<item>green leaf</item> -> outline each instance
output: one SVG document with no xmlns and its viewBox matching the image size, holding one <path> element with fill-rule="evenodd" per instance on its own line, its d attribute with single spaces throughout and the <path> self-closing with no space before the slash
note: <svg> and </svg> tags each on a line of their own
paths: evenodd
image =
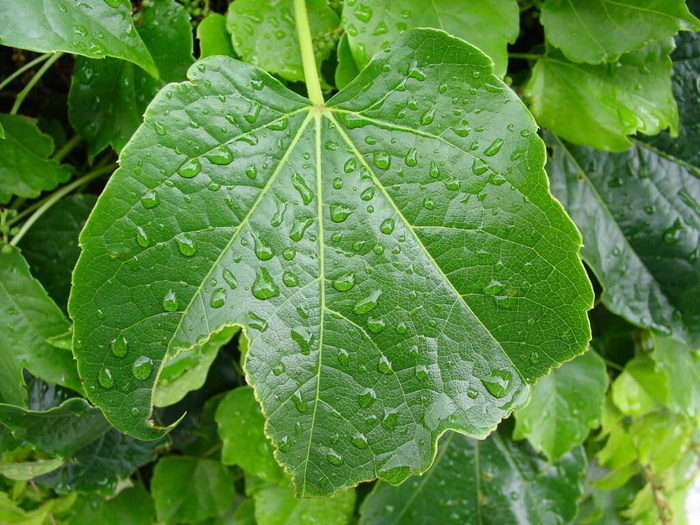
<svg viewBox="0 0 700 525">
<path fill-rule="evenodd" d="M 20 481 L 28 481 L 36 477 L 52 471 L 60 467 L 63 463 L 63 458 L 54 458 L 50 459 L 22 462 L 0 463 L 0 474 L 10 479 Z"/>
<path fill-rule="evenodd" d="M 626 415 L 642 415 L 666 406 L 668 399 L 668 390 L 669 378 L 667 374 L 657 369 L 656 364 L 649 356 L 638 356 L 627 364 L 624 371 L 616 378 L 612 385 L 612 399 L 616 406 Z"/>
<path fill-rule="evenodd" d="M 231 33 L 234 49 L 243 60 L 290 81 L 304 81 L 304 76 L 293 4 L 293 0 L 277 0 L 266 2 L 255 0 L 238 0 L 229 6 L 227 21 L 227 29 Z M 314 44 L 315 61 L 319 68 L 335 46 L 333 36 L 339 32 L 340 21 L 337 15 L 328 6 L 326 0 L 306 0 L 311 33 Z"/>
<path fill-rule="evenodd" d="M 226 17 L 217 13 L 212 13 L 202 20 L 197 27 L 197 37 L 200 43 L 200 59 L 216 55 L 222 55 L 236 57 L 233 47 L 230 35 L 226 27 Z"/>
<path fill-rule="evenodd" d="M 295 497 L 293 490 L 289 487 L 271 486 L 258 489 L 253 495 L 255 503 L 255 518 L 258 525 L 296 525 L 300 523 L 321 523 L 325 525 L 345 525 L 350 523 L 354 513 L 355 499 L 355 491 L 351 490 L 338 494 L 331 498 L 313 499 L 303 499 Z"/>
<path fill-rule="evenodd" d="M 608 384 L 608 378 L 605 364 L 595 351 L 589 350 L 583 355 L 566 364 L 538 382 L 533 389 L 529 405 L 515 412 L 516 425 L 513 436 L 515 440 L 526 438 L 536 450 L 545 452 L 550 461 L 556 461 L 575 446 L 583 443 L 590 430 L 597 427 L 601 416 Z"/>
<path fill-rule="evenodd" d="M 5 138 L 5 134 L 4 129 L 1 123 L 0 125 L 0 139 L 4 139 Z"/>
<path fill-rule="evenodd" d="M 76 321 L 74 349 L 91 398 L 119 429 L 146 439 L 162 434 L 148 422 L 152 387 L 164 356 L 199 344 L 222 326 L 243 325 L 251 342 L 245 366 L 268 420 L 266 431 L 279 449 L 277 459 L 293 472 L 298 493 L 309 496 L 331 492 L 377 476 L 396 483 L 430 467 L 437 437 L 449 427 L 482 438 L 526 399 L 529 383 L 585 349 L 590 335 L 586 312 L 592 301 L 591 288 L 577 255 L 581 238 L 549 191 L 543 170 L 544 150 L 533 120 L 518 99 L 491 71 L 490 59 L 471 46 L 437 30 L 417 30 L 400 37 L 395 53 L 383 53 L 324 108 L 317 108 L 254 67 L 223 57 L 209 57 L 190 70 L 191 82 L 165 87 L 149 108 L 145 122 L 120 157 L 121 168 L 110 181 L 82 234 L 83 253 L 77 266 L 69 309 Z M 420 105 L 418 110 L 405 110 L 406 93 L 386 86 L 405 86 Z M 98 382 L 108 369 L 115 382 Z M 463 107 L 453 110 L 452 98 L 466 101 Z M 343 438 L 330 446 L 335 433 Z"/>
<path fill-rule="evenodd" d="M 107 495 L 112 495 L 117 487 L 119 481 L 132 475 L 136 469 L 156 459 L 156 452 L 168 441 L 163 439 L 149 442 L 140 441 L 120 433 L 115 430 L 109 430 L 99 438 L 78 451 L 67 460 L 63 467 L 36 479 L 36 482 L 53 488 L 60 493 L 87 492 L 97 492 Z"/>
<path fill-rule="evenodd" d="M 193 40 L 189 16 L 182 6 L 173 0 L 158 0 L 142 10 L 139 20 L 138 32 L 145 43 L 159 69 L 161 80 L 158 80 L 142 69 L 127 61 L 111 58 L 100 60 L 78 57 L 69 95 L 69 117 L 72 125 L 90 144 L 89 153 L 93 157 L 110 144 L 117 152 L 121 150 L 142 121 L 143 112 L 164 82 L 185 80 L 188 67 L 194 62 L 192 54 Z"/>
<path fill-rule="evenodd" d="M 653 412 L 633 420 L 629 427 L 632 442 L 637 452 L 639 463 L 648 467 L 652 472 L 659 473 L 677 463 L 681 458 L 685 451 L 692 433 L 696 428 L 696 422 L 669 412 Z"/>
<path fill-rule="evenodd" d="M 700 352 L 696 349 L 691 349 L 681 342 L 667 337 L 655 337 L 655 350 L 652 356 L 659 368 L 663 369 L 669 377 L 668 388 L 669 395 L 668 404 L 669 409 L 680 414 L 685 414 L 690 417 L 696 417 L 700 409 Z"/>
<path fill-rule="evenodd" d="M 48 296 L 38 281 L 33 278 L 26 262 L 19 251 L 6 245 L 0 249 L 0 335 L 0 363 L 0 401 L 25 407 L 27 396 L 22 370 L 26 368 L 35 376 L 82 392 L 82 387 L 71 352 L 58 349 L 45 342 L 47 338 L 65 333 L 70 325 L 54 302 Z"/>
<path fill-rule="evenodd" d="M 397 2 L 387 2 L 383 0 L 365 0 L 361 2 L 346 2 L 343 12 L 343 25 L 349 37 L 349 44 L 358 66 L 361 70 L 377 52 L 396 41 L 399 35 L 408 29 L 420 27 L 438 28 L 466 41 L 484 51 L 494 62 L 496 75 L 501 77 L 505 74 L 508 62 L 507 43 L 514 43 L 519 33 L 519 8 L 516 0 L 472 0 L 465 2 L 458 0 L 434 0 L 427 2 L 420 0 L 412 0 Z"/>
<path fill-rule="evenodd" d="M 700 337 L 700 266 L 698 262 L 698 236 L 700 232 L 700 171 L 639 142 L 628 153 L 610 154 L 588 148 L 574 147 L 556 139 L 551 142 L 553 146 L 553 157 L 548 167 L 553 192 L 563 204 L 581 231 L 585 243 L 580 255 L 592 269 L 603 286 L 602 300 L 609 309 L 637 325 L 650 327 L 685 341 L 696 342 Z"/>
<path fill-rule="evenodd" d="M 676 104 L 673 98 L 670 76 L 672 64 L 668 55 L 674 48 L 671 40 L 659 42 L 653 42 L 643 49 L 625 54 L 614 64 L 591 65 L 574 63 L 566 59 L 560 51 L 552 49 L 534 65 L 531 78 L 525 89 L 525 95 L 532 100 L 531 109 L 539 124 L 568 141 L 610 151 L 620 151 L 630 148 L 631 142 L 626 136 L 639 131 L 650 136 L 669 126 L 673 136 L 678 132 L 678 116 Z"/>
<path fill-rule="evenodd" d="M 187 457 L 168 456 L 160 459 L 156 465 L 151 483 L 151 492 L 155 502 L 157 516 L 160 521 L 190 523 L 220 515 L 227 510 L 235 494 L 232 476 L 226 468 L 217 461 Z"/>
<path fill-rule="evenodd" d="M 23 237 L 18 245 L 30 267 L 32 272 L 42 284 L 50 296 L 62 310 L 66 310 L 71 284 L 71 275 L 79 255 L 78 236 L 98 198 L 93 195 L 71 195 L 60 201 L 52 207 L 36 221 Z"/>
<path fill-rule="evenodd" d="M 342 89 L 350 83 L 359 73 L 359 69 L 352 54 L 347 33 L 343 33 L 337 49 L 337 58 L 338 62 L 335 74 L 335 83 L 338 89 Z"/>
<path fill-rule="evenodd" d="M 260 411 L 260 407 L 254 397 L 253 389 L 249 387 L 242 387 L 231 391 L 224 397 L 217 408 L 216 417 L 219 435 L 223 443 L 221 462 L 226 465 L 238 465 L 244 470 L 246 474 L 258 477 L 268 482 L 286 485 L 287 481 L 280 467 L 274 459 L 272 446 L 266 438 L 264 431 L 265 419 Z"/>
<path fill-rule="evenodd" d="M 184 398 L 186 394 L 202 387 L 206 380 L 207 374 L 218 353 L 219 349 L 230 341 L 237 331 L 237 328 L 227 328 L 215 334 L 205 343 L 190 350 L 184 351 L 173 358 L 166 361 L 162 368 L 154 396 L 154 405 L 160 407 L 169 406 L 178 402 Z"/>
<path fill-rule="evenodd" d="M 255 506 L 253 498 L 244 500 L 237 508 L 234 515 L 234 521 L 235 525 L 258 525 L 255 518 Z"/>
<path fill-rule="evenodd" d="M 63 51 L 93 58 L 115 57 L 130 61 L 157 77 L 158 70 L 148 50 L 136 31 L 131 14 L 131 3 L 127 0 L 85 0 L 78 2 L 57 0 L 0 0 L 0 44 L 11 47 L 16 47 L 41 52 Z"/>
<path fill-rule="evenodd" d="M 41 132 L 35 123 L 21 116 L 0 114 L 0 123 L 5 129 L 5 138 L 0 143 L 0 158 L 4 159 L 0 167 L 0 204 L 8 203 L 12 195 L 28 198 L 38 197 L 42 191 L 53 189 L 61 182 L 65 182 L 71 174 L 67 166 L 61 166 L 56 162 L 48 159 L 54 150 L 53 139 Z"/>
<path fill-rule="evenodd" d="M 52 456 L 56 455 L 65 457 L 73 454 L 97 439 L 111 428 L 98 408 L 91 407 L 83 398 L 74 398 L 64 402 L 60 406 L 44 411 L 30 411 L 10 405 L 0 405 L 0 422 L 12 430 L 15 437 L 31 444 L 39 451 Z"/>
<path fill-rule="evenodd" d="M 415 477 L 396 488 L 380 481 L 361 506 L 361 525 L 419 523 L 426 525 L 452 523 L 479 524 L 536 523 L 541 525 L 567 523 L 573 519 L 577 510 L 576 501 L 583 493 L 582 481 L 586 470 L 586 458 L 580 446 L 551 465 L 543 457 L 538 455 L 524 442 L 516 443 L 496 432 L 484 441 L 477 441 L 450 431 L 443 439 L 434 466 L 421 477 Z"/>
<path fill-rule="evenodd" d="M 599 63 L 604 62 L 614 62 L 624 53 L 642 48 L 649 42 L 673 36 L 680 30 L 691 31 L 700 31 L 700 22 L 690 13 L 683 0 L 599 0 L 592 2 L 573 2 L 561 0 L 546 0 L 541 11 L 541 21 L 544 26 L 547 40 L 562 50 L 567 58 L 575 62 Z"/>
<path fill-rule="evenodd" d="M 626 421 L 625 416 L 612 402 L 611 396 L 607 397 L 602 420 L 602 429 L 601 438 L 607 436 L 607 440 L 604 447 L 598 452 L 596 456 L 601 466 L 610 469 L 618 469 L 627 467 L 637 459 L 637 453 L 633 445 L 631 436 L 628 431 L 628 425 Z"/>
<path fill-rule="evenodd" d="M 98 524 L 123 525 L 152 525 L 155 521 L 155 508 L 153 500 L 148 492 L 140 482 L 134 486 L 123 490 L 114 498 L 106 499 L 99 495 L 88 497 L 84 496 L 78 499 L 70 510 L 67 523 L 74 525 L 93 525 Z"/>
</svg>

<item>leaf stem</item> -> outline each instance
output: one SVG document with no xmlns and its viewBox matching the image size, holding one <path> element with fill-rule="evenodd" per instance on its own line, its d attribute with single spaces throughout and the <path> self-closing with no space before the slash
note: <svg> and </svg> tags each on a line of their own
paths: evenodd
<svg viewBox="0 0 700 525">
<path fill-rule="evenodd" d="M 616 363 L 608 359 L 604 358 L 603 359 L 603 360 L 607 367 L 611 368 L 620 372 L 624 372 L 625 371 L 624 367 L 623 367 Z"/>
<path fill-rule="evenodd" d="M 317 70 L 314 53 L 311 33 L 305 0 L 294 0 L 294 6 L 297 30 L 299 38 L 306 85 L 309 98 L 313 104 L 319 106 L 325 103 L 322 92 Z"/>
<path fill-rule="evenodd" d="M 116 168 L 116 164 L 111 164 L 101 168 L 97 168 L 69 184 L 63 187 L 52 194 L 43 202 L 22 226 L 18 232 L 8 244 L 15 246 L 19 243 L 25 234 L 44 213 L 65 196 L 81 186 L 105 174 L 110 173 Z"/>
<path fill-rule="evenodd" d="M 25 98 L 46 72 L 63 54 L 62 52 L 57 52 L 52 55 L 43 65 L 40 69 L 17 96 L 16 100 L 10 112 L 11 115 L 16 115 Z"/>
<path fill-rule="evenodd" d="M 539 60 L 547 58 L 543 55 L 527 53 L 508 53 L 508 57 L 511 59 Z"/>
<path fill-rule="evenodd" d="M 4 89 L 8 85 L 15 79 L 20 76 L 33 67 L 37 65 L 47 59 L 53 54 L 48 53 L 42 55 L 30 62 L 26 64 L 14 72 L 4 80 L 0 84 L 0 90 Z"/>
<path fill-rule="evenodd" d="M 51 160 L 59 163 L 80 143 L 82 139 L 79 135 L 75 135 L 70 139 L 52 156 Z"/>
</svg>

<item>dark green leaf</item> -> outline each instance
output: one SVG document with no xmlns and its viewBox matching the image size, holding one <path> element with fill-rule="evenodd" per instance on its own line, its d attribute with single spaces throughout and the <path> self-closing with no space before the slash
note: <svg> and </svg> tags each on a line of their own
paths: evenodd
<svg viewBox="0 0 700 525">
<path fill-rule="evenodd" d="M 131 3 L 127 0 L 83 0 L 79 2 L 60 0 L 0 0 L 0 44 L 43 52 L 63 51 L 93 58 L 115 57 L 130 61 L 157 77 L 159 72 L 149 52 L 136 31 L 131 15 Z"/>
<path fill-rule="evenodd" d="M 676 104 L 673 98 L 670 76 L 672 64 L 668 55 L 673 49 L 672 40 L 651 43 L 643 49 L 625 54 L 616 63 L 599 65 L 577 64 L 566 59 L 560 51 L 553 49 L 534 66 L 531 79 L 525 89 L 526 95 L 532 102 L 531 109 L 540 124 L 568 141 L 610 151 L 621 151 L 629 148 L 631 143 L 627 136 L 638 131 L 651 136 L 668 127 L 673 135 L 678 131 L 678 116 Z"/>
<path fill-rule="evenodd" d="M 178 522 L 190 523 L 220 515 L 228 509 L 235 493 L 232 476 L 224 466 L 213 460 L 171 456 L 160 459 L 156 465 L 151 483 L 151 490 L 155 503 L 158 519 L 167 522 Z"/>
<path fill-rule="evenodd" d="M 314 499 L 303 499 L 295 497 L 293 490 L 289 487 L 271 486 L 258 489 L 253 495 L 255 503 L 255 517 L 257 525 L 296 525 L 302 523 L 321 523 L 325 525 L 345 525 L 351 522 L 355 504 L 355 491 L 351 490 L 338 494 L 330 498 Z"/>
<path fill-rule="evenodd" d="M 12 195 L 16 195 L 27 198 L 34 198 L 39 196 L 42 191 L 55 188 L 59 183 L 67 180 L 70 174 L 69 168 L 62 166 L 48 158 L 53 152 L 54 146 L 52 139 L 47 135 L 43 134 L 33 122 L 21 116 L 13 115 L 0 115 L 0 124 L 5 128 L 5 138 L 0 141 L 0 158 L 2 162 L 0 166 L 0 204 L 8 203 Z"/>
<path fill-rule="evenodd" d="M 350 83 L 359 73 L 359 69 L 352 54 L 348 38 L 347 33 L 344 33 L 340 40 L 337 51 L 337 58 L 338 62 L 335 74 L 335 83 L 338 89 L 342 89 Z"/>
<path fill-rule="evenodd" d="M 0 248 L 0 335 L 0 398 L 2 402 L 25 407 L 27 398 L 22 369 L 27 368 L 33 375 L 81 392 L 83 387 L 78 376 L 72 354 L 68 351 L 58 349 L 45 342 L 47 338 L 65 333 L 69 327 L 69 323 L 56 305 L 48 296 L 40 283 L 33 278 L 26 263 L 19 250 L 6 246 Z"/>
<path fill-rule="evenodd" d="M 558 369 L 553 370 L 550 375 L 540 380 L 533 389 L 529 405 L 515 413 L 516 426 L 513 435 L 514 439 L 527 438 L 534 448 L 545 453 L 551 461 L 556 461 L 575 446 L 583 443 L 590 430 L 599 426 L 608 384 L 606 367 L 603 361 L 592 349 Z"/>
<path fill-rule="evenodd" d="M 229 6 L 227 22 L 227 27 L 232 36 L 233 45 L 238 55 L 245 61 L 290 81 L 303 81 L 304 76 L 294 13 L 293 0 L 275 0 L 264 2 L 256 0 L 238 0 Z M 310 27 L 314 45 L 315 60 L 319 68 L 334 47 L 333 35 L 339 33 L 340 19 L 328 6 L 326 0 L 306 0 Z"/>
<path fill-rule="evenodd" d="M 45 288 L 51 298 L 65 311 L 71 286 L 71 275 L 79 255 L 78 236 L 97 199 L 95 195 L 72 195 L 62 200 L 52 207 L 34 223 L 22 239 L 19 245 L 33 273 Z"/>
<path fill-rule="evenodd" d="M 230 391 L 220 403 L 217 409 L 216 416 L 219 434 L 223 442 L 222 463 L 226 465 L 238 465 L 249 475 L 255 476 L 272 483 L 287 485 L 287 481 L 280 467 L 274 459 L 272 447 L 264 433 L 265 420 L 254 397 L 253 389 L 249 387 L 243 387 Z"/>
<path fill-rule="evenodd" d="M 700 31 L 700 22 L 689 12 L 684 0 L 598 0 L 590 2 L 573 2 L 561 0 L 546 0 L 541 12 L 541 19 L 547 40 L 561 49 L 571 61 L 593 63 L 614 62 L 624 53 L 644 47 L 648 42 L 674 36 L 679 30 L 692 31 Z"/>
<path fill-rule="evenodd" d="M 153 500 L 148 492 L 140 482 L 133 487 L 123 490 L 114 498 L 106 499 L 99 495 L 79 498 L 69 511 L 67 524 L 75 525 L 96 525 L 100 524 L 119 525 L 152 525 L 155 521 L 155 509 Z"/>
<path fill-rule="evenodd" d="M 668 383 L 669 399 L 668 405 L 670 410 L 693 417 L 697 416 L 700 409 L 700 352 L 696 349 L 691 349 L 681 342 L 668 337 L 656 337 L 653 358 L 657 363 L 668 375 L 670 379 Z"/>
<path fill-rule="evenodd" d="M 83 398 L 75 398 L 66 401 L 59 406 L 43 412 L 29 411 L 9 405 L 0 405 L 0 422 L 12 430 L 15 437 L 31 444 L 39 451 L 52 456 L 56 455 L 65 457 L 73 454 L 97 439 L 111 428 L 98 408 L 91 407 Z"/>
<path fill-rule="evenodd" d="M 506 44 L 515 42 L 519 32 L 519 12 L 517 0 L 471 0 L 467 2 L 459 0 L 406 0 L 398 2 L 388 2 L 384 0 L 365 0 L 360 2 L 346 2 L 343 12 L 343 25 L 349 37 L 349 44 L 358 66 L 361 70 L 377 52 L 391 44 L 407 29 L 419 27 L 429 27 L 441 29 L 476 46 L 487 54 L 494 61 L 496 74 L 501 77 L 505 74 L 508 61 Z"/>
<path fill-rule="evenodd" d="M 317 108 L 258 69 L 225 57 L 209 57 L 190 70 L 191 82 L 165 87 L 149 108 L 145 122 L 122 155 L 121 168 L 110 181 L 81 237 L 84 250 L 76 270 L 70 309 L 76 321 L 75 351 L 91 398 L 120 429 L 145 438 L 161 435 L 149 422 L 152 388 L 164 356 L 199 344 L 223 326 L 244 325 L 251 342 L 246 361 L 248 379 L 269 418 L 266 431 L 280 451 L 276 458 L 294 473 L 297 491 L 305 496 L 331 492 L 377 476 L 396 482 L 430 467 L 437 437 L 450 427 L 480 438 L 527 398 L 527 384 L 583 351 L 590 335 L 586 313 L 593 296 L 578 256 L 580 236 L 549 191 L 543 170 L 544 150 L 532 119 L 514 94 L 492 73 L 490 59 L 471 46 L 436 30 L 416 30 L 401 37 L 395 53 L 383 53 L 325 107 Z M 410 92 L 417 111 L 404 106 L 407 96 Z M 99 382 L 109 371 L 114 381 Z"/>
<path fill-rule="evenodd" d="M 117 151 L 121 150 L 142 121 L 143 113 L 157 91 L 166 82 L 186 79 L 186 70 L 193 62 L 192 52 L 193 40 L 189 16 L 183 7 L 173 0 L 157 0 L 142 11 L 138 31 L 156 63 L 161 74 L 160 81 L 142 69 L 126 61 L 112 58 L 101 60 L 77 57 L 75 71 L 69 95 L 69 117 L 72 124 L 90 143 L 90 153 L 93 157 L 110 144 Z"/>
<path fill-rule="evenodd" d="M 197 35 L 200 45 L 200 58 L 205 58 L 209 56 L 220 55 L 230 56 L 235 58 L 235 52 L 232 45 L 231 36 L 226 27 L 226 17 L 217 13 L 212 13 L 199 23 L 197 30 Z"/>
<path fill-rule="evenodd" d="M 697 341 L 700 337 L 700 266 L 698 262 L 700 226 L 700 170 L 638 142 L 630 152 L 610 154 L 589 148 L 573 147 L 555 139 L 552 159 L 548 167 L 553 192 L 563 204 L 578 226 L 584 238 L 583 258 L 593 270 L 604 288 L 602 300 L 609 309 L 637 325 L 650 327 L 686 341 Z"/>
<path fill-rule="evenodd" d="M 480 442 L 450 431 L 443 439 L 434 466 L 421 477 L 415 477 L 396 488 L 380 481 L 361 507 L 361 525 L 418 524 L 422 525 L 456 523 L 462 524 L 497 525 L 515 523 L 546 525 L 571 522 L 577 510 L 576 500 L 583 494 L 582 480 L 586 470 L 586 457 L 579 446 L 552 465 L 536 453 L 524 442 L 516 443 L 498 433 Z"/>
</svg>

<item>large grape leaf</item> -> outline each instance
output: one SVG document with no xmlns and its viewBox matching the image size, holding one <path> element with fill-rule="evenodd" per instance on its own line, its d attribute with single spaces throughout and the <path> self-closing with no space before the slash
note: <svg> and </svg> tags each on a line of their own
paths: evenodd
<svg viewBox="0 0 700 525">
<path fill-rule="evenodd" d="M 18 250 L 6 245 L 0 248 L 0 402 L 21 406 L 25 406 L 27 398 L 22 371 L 25 367 L 34 375 L 81 392 L 82 388 L 73 357 L 69 351 L 57 349 L 45 342 L 47 338 L 63 334 L 68 331 L 70 325 L 54 302 L 50 299 L 38 281 L 33 278 L 26 262 Z"/>
<path fill-rule="evenodd" d="M 449 433 L 442 440 L 435 463 L 431 469 L 421 477 L 416 477 L 397 487 L 382 482 L 378 483 L 361 507 L 361 525 L 420 524 L 427 525 L 453 523 L 468 525 L 497 525 L 514 523 L 547 525 L 572 522 L 577 510 L 576 500 L 583 494 L 583 480 L 586 470 L 586 459 L 582 448 L 578 447 L 551 465 L 525 443 L 516 443 L 497 432 L 481 443 L 455 433 Z"/>
<path fill-rule="evenodd" d="M 583 443 L 591 429 L 599 426 L 608 384 L 608 379 L 605 363 L 592 349 L 583 355 L 555 370 L 548 376 L 542 379 L 533 389 L 530 403 L 515 413 L 516 426 L 513 435 L 514 439 L 526 438 L 536 450 L 544 452 L 551 461 L 556 461 L 575 446 Z"/>
<path fill-rule="evenodd" d="M 0 44 L 43 52 L 63 51 L 93 58 L 103 58 L 107 56 L 122 58 L 142 67 L 151 74 L 158 77 L 158 70 L 148 50 L 137 33 L 131 14 L 131 3 L 127 0 L 23 0 L 19 2 L 15 0 L 0 0 Z"/>
<path fill-rule="evenodd" d="M 12 195 L 16 195 L 27 198 L 34 198 L 39 196 L 42 191 L 55 188 L 59 183 L 67 180 L 70 174 L 68 168 L 48 158 L 54 152 L 54 145 L 51 137 L 41 132 L 35 123 L 21 116 L 13 115 L 0 115 L 0 123 L 5 129 L 5 138 L 0 141 L 0 157 L 2 161 L 0 165 L 0 204 L 8 203 Z"/>
<path fill-rule="evenodd" d="M 559 48 L 571 61 L 595 63 L 616 61 L 621 54 L 644 47 L 648 42 L 674 36 L 679 30 L 692 31 L 700 31 L 700 22 L 690 13 L 683 0 L 597 0 L 585 2 L 576 2 L 568 0 L 546 0 L 541 11 L 541 21 L 544 26 L 547 40 Z"/>
<path fill-rule="evenodd" d="M 602 300 L 609 309 L 637 325 L 646 326 L 686 341 L 697 342 L 700 337 L 700 266 L 698 262 L 700 231 L 700 170 L 642 143 L 635 142 L 635 147 L 627 152 L 614 154 L 583 147 L 576 147 L 552 138 L 553 156 L 548 168 L 553 192 L 564 205 L 578 226 L 584 238 L 584 247 L 580 253 L 603 285 Z"/>
<path fill-rule="evenodd" d="M 74 350 L 90 397 L 119 429 L 146 439 L 162 434 L 149 418 L 153 385 L 164 357 L 194 347 L 224 325 L 243 325 L 251 341 L 245 369 L 268 420 L 266 430 L 302 496 L 329 493 L 377 476 L 396 482 L 430 467 L 438 436 L 450 427 L 480 438 L 527 398 L 527 384 L 584 350 L 590 335 L 586 314 L 593 296 L 577 254 L 580 236 L 549 191 L 543 170 L 544 152 L 534 121 L 516 96 L 493 73 L 490 59 L 475 48 L 438 30 L 406 32 L 391 52 L 381 53 L 350 85 L 327 104 L 318 107 L 290 91 L 261 70 L 225 57 L 210 57 L 189 70 L 190 82 L 164 87 L 146 113 L 146 120 L 122 154 L 121 168 L 109 182 L 81 236 L 83 252 L 76 269 L 69 308 L 75 320 Z"/>
<path fill-rule="evenodd" d="M 525 89 L 525 93 L 532 101 L 531 109 L 540 124 L 568 141 L 611 151 L 621 151 L 629 148 L 631 143 L 627 136 L 638 131 L 652 136 L 668 126 L 674 136 L 678 131 L 678 115 L 670 80 L 672 63 L 668 55 L 673 49 L 673 42 L 669 39 L 664 41 L 652 42 L 642 50 L 626 53 L 614 64 L 589 65 L 570 62 L 558 49 L 549 49 L 546 56 L 538 60 L 533 69 L 532 76 Z"/>
<path fill-rule="evenodd" d="M 299 46 L 293 0 L 270 0 L 266 2 L 255 0 L 238 0 L 230 5 L 227 17 L 227 28 L 230 32 L 235 51 L 247 62 L 260 67 L 271 73 L 279 74 L 282 78 L 293 81 L 304 81 L 304 74 Z M 328 5 L 326 0 L 306 0 L 311 34 L 313 39 L 315 60 L 319 69 L 334 47 L 333 35 L 339 33 L 340 19 Z"/>
<path fill-rule="evenodd" d="M 71 123 L 90 144 L 89 152 L 93 157 L 109 145 L 120 151 L 141 123 L 143 113 L 157 91 L 166 82 L 178 81 L 186 79 L 186 71 L 193 62 L 193 39 L 188 12 L 174 0 L 158 0 L 141 10 L 138 21 L 138 32 L 154 60 L 160 72 L 160 81 L 133 63 L 115 58 L 100 60 L 76 56 L 76 64 L 69 94 L 69 116 Z"/>
<path fill-rule="evenodd" d="M 514 43 L 519 33 L 519 8 L 516 0 L 473 0 L 466 2 L 459 0 L 435 0 L 428 2 L 421 0 L 413 0 L 397 2 L 388 2 L 384 0 L 362 0 L 344 3 L 343 22 L 354 58 L 360 69 L 368 63 L 375 53 L 394 42 L 399 35 L 408 29 L 419 27 L 430 27 L 444 30 L 455 36 L 465 40 L 481 49 L 494 61 L 496 74 L 501 77 L 505 74 L 508 62 L 507 43 Z"/>
</svg>

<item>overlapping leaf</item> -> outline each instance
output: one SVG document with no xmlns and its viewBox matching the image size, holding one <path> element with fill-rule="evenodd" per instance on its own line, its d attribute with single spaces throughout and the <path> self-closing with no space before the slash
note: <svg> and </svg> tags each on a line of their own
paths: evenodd
<svg viewBox="0 0 700 525">
<path fill-rule="evenodd" d="M 595 65 L 579 64 L 569 61 L 559 50 L 551 49 L 534 66 L 531 79 L 525 89 L 526 94 L 532 101 L 531 109 L 540 124 L 568 141 L 610 151 L 621 151 L 629 148 L 632 142 L 626 137 L 639 131 L 648 135 L 653 135 L 668 127 L 675 136 L 678 129 L 678 114 L 671 87 L 670 76 L 672 64 L 668 55 L 674 49 L 671 39 L 649 44 L 642 50 L 626 53 L 616 63 Z"/>
<path fill-rule="evenodd" d="M 396 2 L 387 2 L 383 0 L 361 0 L 353 2 L 346 2 L 343 11 L 343 24 L 349 37 L 348 41 L 357 65 L 362 69 L 378 51 L 394 42 L 400 34 L 410 28 L 429 27 L 441 29 L 478 47 L 491 57 L 495 64 L 495 73 L 501 77 L 505 74 L 508 61 L 506 44 L 515 42 L 519 32 L 519 10 L 516 0 L 472 0 L 468 2 L 457 0 L 435 0 L 428 2 L 421 0 L 415 0 Z"/>
<path fill-rule="evenodd" d="M 700 336 L 700 266 L 698 262 L 700 226 L 700 170 L 641 143 L 628 152 L 612 154 L 588 148 L 570 146 L 558 139 L 554 144 L 553 157 L 548 167 L 553 192 L 564 205 L 578 226 L 584 238 L 583 258 L 590 266 L 604 287 L 602 300 L 610 310 L 623 316 L 637 325 L 646 326 L 687 341 L 696 342 Z"/>
<path fill-rule="evenodd" d="M 231 37 L 226 27 L 226 17 L 217 13 L 212 13 L 199 23 L 197 27 L 197 35 L 200 45 L 200 58 L 205 58 L 209 56 L 220 55 L 235 57 L 235 52 L 232 45 Z"/>
<path fill-rule="evenodd" d="M 528 383 L 584 350 L 590 334 L 585 314 L 593 296 L 577 255 L 580 238 L 558 203 L 551 198 L 543 171 L 544 151 L 532 119 L 514 94 L 492 74 L 490 59 L 474 48 L 437 30 L 406 32 L 393 53 L 383 53 L 325 107 L 317 108 L 256 68 L 222 57 L 211 57 L 190 70 L 191 82 L 168 86 L 155 99 L 82 234 L 83 253 L 77 267 L 70 308 L 77 325 L 74 346 L 90 397 L 119 429 L 147 439 L 161 434 L 149 420 L 153 384 L 165 354 L 198 345 L 223 326 L 243 324 L 251 340 L 246 363 L 248 381 L 255 387 L 279 461 L 292 473 L 299 495 L 326 494 L 377 476 L 396 482 L 430 467 L 437 437 L 449 427 L 482 438 L 505 416 L 524 401 Z"/>
<path fill-rule="evenodd" d="M 142 67 L 151 74 L 158 77 L 158 70 L 148 50 L 136 31 L 131 14 L 131 3 L 127 0 L 85 0 L 79 1 L 69 0 L 0 0 L 0 44 L 43 52 L 63 51 L 93 58 L 115 57 L 130 61 Z"/>
<path fill-rule="evenodd" d="M 327 525 L 345 525 L 352 522 L 355 504 L 355 491 L 347 491 L 336 495 L 330 498 L 314 499 L 304 499 L 295 497 L 293 490 L 289 487 L 270 485 L 257 490 L 253 495 L 255 503 L 255 520 L 258 525 L 292 525 L 317 522 Z"/>
<path fill-rule="evenodd" d="M 679 30 L 692 31 L 700 31 L 700 22 L 689 11 L 685 4 L 685 0 L 597 0 L 589 2 L 575 2 L 560 0 L 546 0 L 541 10 L 541 21 L 544 26 L 547 40 L 562 50 L 571 61 L 592 63 L 613 62 L 624 53 L 644 47 L 648 42 L 674 36 Z"/>
<path fill-rule="evenodd" d="M 39 196 L 42 191 L 55 188 L 59 183 L 67 180 L 71 171 L 65 166 L 61 166 L 56 162 L 48 159 L 54 149 L 53 140 L 47 135 L 41 132 L 35 123 L 23 117 L 15 115 L 0 115 L 0 123 L 5 129 L 4 139 L 0 140 L 0 157 L 3 161 L 0 165 L 0 204 L 8 203 L 12 195 L 16 195 L 27 198 L 34 198 Z"/>
<path fill-rule="evenodd" d="M 691 348 L 679 341 L 666 337 L 655 337 L 655 349 L 653 356 L 659 367 L 663 369 L 670 379 L 668 383 L 668 403 L 669 409 L 677 413 L 684 414 L 695 418 L 700 410 L 700 351 Z"/>
<path fill-rule="evenodd" d="M 523 443 L 515 443 L 498 432 L 481 442 L 453 433 L 448 434 L 443 438 L 434 466 L 421 477 L 416 477 L 395 488 L 380 481 L 361 507 L 361 525 L 378 525 L 422 523 L 438 525 L 448 523 L 495 525 L 510 523 L 535 523 L 545 525 L 571 522 L 577 511 L 576 501 L 583 493 L 583 479 L 586 469 L 585 453 L 579 446 L 552 465 Z"/>
</svg>

